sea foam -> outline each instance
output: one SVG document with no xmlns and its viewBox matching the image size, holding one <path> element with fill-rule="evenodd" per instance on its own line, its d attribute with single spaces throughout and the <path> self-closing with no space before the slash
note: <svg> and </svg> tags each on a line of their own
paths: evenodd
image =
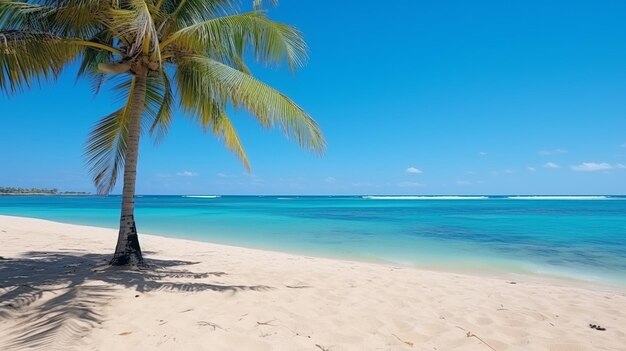
<svg viewBox="0 0 626 351">
<path fill-rule="evenodd" d="M 490 197 L 484 196 L 373 196 L 362 196 L 363 199 L 382 200 L 474 200 L 487 199 Z"/>
<path fill-rule="evenodd" d="M 521 200 L 604 200 L 611 199 L 607 196 L 509 196 L 508 199 Z"/>
</svg>

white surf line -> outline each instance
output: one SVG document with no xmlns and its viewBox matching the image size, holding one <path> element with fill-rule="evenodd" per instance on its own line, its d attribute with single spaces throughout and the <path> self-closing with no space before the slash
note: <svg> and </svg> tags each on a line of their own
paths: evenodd
<svg viewBox="0 0 626 351">
<path fill-rule="evenodd" d="M 215 198 L 219 198 L 222 196 L 216 195 L 184 195 L 181 197 L 190 198 L 206 198 L 210 199 Z"/>
<path fill-rule="evenodd" d="M 607 196 L 510 196 L 506 199 L 521 200 L 604 200 L 611 199 Z"/>
<path fill-rule="evenodd" d="M 489 199 L 489 196 L 362 196 L 363 199 L 382 200 L 474 200 Z"/>
</svg>

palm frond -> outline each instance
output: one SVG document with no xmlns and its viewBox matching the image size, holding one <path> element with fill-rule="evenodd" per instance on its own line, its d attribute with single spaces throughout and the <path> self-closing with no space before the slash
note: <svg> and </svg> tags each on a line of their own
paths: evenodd
<svg viewBox="0 0 626 351">
<path fill-rule="evenodd" d="M 169 130 L 172 121 L 174 98 L 174 92 L 167 74 L 163 71 L 160 76 L 148 78 L 146 96 L 146 109 L 147 115 L 143 118 L 147 118 L 152 121 L 149 130 L 153 137 L 155 142 L 160 142 L 166 135 Z"/>
<path fill-rule="evenodd" d="M 169 45 L 189 51 L 199 53 L 217 53 L 224 52 L 241 54 L 242 47 L 250 46 L 254 52 L 256 59 L 260 62 L 268 64 L 277 64 L 286 60 L 290 68 L 294 69 L 306 63 L 306 45 L 299 31 L 294 27 L 268 19 L 263 12 L 255 11 L 251 12 L 214 18 L 184 27 L 173 33 L 162 41 L 161 47 L 164 51 Z"/>
<path fill-rule="evenodd" d="M 153 6 L 151 1 L 137 0 L 127 0 L 128 5 L 125 9 L 115 8 L 110 10 L 110 14 L 107 23 L 108 28 L 121 40 L 130 47 L 127 48 L 127 56 L 134 58 L 144 55 L 150 55 L 160 61 L 159 37 L 151 11 L 150 11 Z"/>
<path fill-rule="evenodd" d="M 20 1 L 0 0 L 0 27 L 3 30 L 20 30 L 41 31 L 41 27 L 42 23 L 39 21 L 55 9 L 40 4 L 36 4 Z"/>
<path fill-rule="evenodd" d="M 40 82 L 55 79 L 61 71 L 65 64 L 70 62 L 80 54 L 83 47 L 77 44 L 54 35 L 43 33 L 35 33 L 23 31 L 0 31 L 0 90 L 7 94 L 11 94 L 30 87 L 33 82 Z"/>
<path fill-rule="evenodd" d="M 197 63 L 193 62 L 186 62 L 179 65 L 177 70 L 176 79 L 180 100 L 180 104 L 185 113 L 201 126 L 205 132 L 209 131 L 226 145 L 229 150 L 241 160 L 245 168 L 249 171 L 251 168 L 246 154 L 241 143 L 237 133 L 230 119 L 225 112 L 226 108 L 227 100 L 222 97 L 227 93 L 215 85 L 212 89 L 207 86 L 199 75 L 201 72 Z"/>
<path fill-rule="evenodd" d="M 85 39 L 102 30 L 101 16 L 110 5 L 105 1 L 90 0 L 78 1 L 74 0 L 56 1 L 37 1 L 31 2 L 0 0 L 0 28 L 7 30 L 24 30 L 49 33 L 59 36 Z"/>
<path fill-rule="evenodd" d="M 191 24 L 217 17 L 236 10 L 236 3 L 231 0 L 214 0 L 210 1 L 202 0 L 164 0 L 163 7 L 164 11 L 169 14 L 167 21 L 178 28 L 182 28 Z"/>
<path fill-rule="evenodd" d="M 128 126 L 127 109 L 123 107 L 100 120 L 90 134 L 86 149 L 87 162 L 89 166 L 98 194 L 104 195 L 108 194 L 112 190 L 116 183 L 118 175 L 124 167 L 128 136 Z"/>
<path fill-rule="evenodd" d="M 210 122 L 211 130 L 214 136 L 221 140 L 232 153 L 239 158 L 248 172 L 251 172 L 251 166 L 248 159 L 242 144 L 232 122 L 225 112 L 224 108 L 218 108 L 212 116 L 213 117 Z"/>
<path fill-rule="evenodd" d="M 125 155 L 127 147 L 128 129 L 128 120 L 125 116 L 126 109 L 122 108 L 103 118 L 96 126 L 90 134 L 87 146 L 86 153 L 88 157 L 87 161 L 90 166 L 90 171 L 97 189 L 98 194 L 104 195 L 109 193 L 116 184 L 118 173 L 123 169 L 125 161 Z"/>
<path fill-rule="evenodd" d="M 318 125 L 304 110 L 283 94 L 256 79 L 250 75 L 216 61 L 209 58 L 196 56 L 187 58 L 184 62 L 179 62 L 177 74 L 177 79 L 181 97 L 181 105 L 192 113 L 198 113 L 199 107 L 205 100 L 215 101 L 222 106 L 229 103 L 238 108 L 244 108 L 257 118 L 264 127 L 279 127 L 288 138 L 296 140 L 300 146 L 316 151 L 321 152 L 325 149 L 325 141 Z"/>
</svg>

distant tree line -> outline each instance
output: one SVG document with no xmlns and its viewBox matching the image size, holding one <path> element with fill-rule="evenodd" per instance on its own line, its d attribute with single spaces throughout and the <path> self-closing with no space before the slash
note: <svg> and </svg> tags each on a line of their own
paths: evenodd
<svg viewBox="0 0 626 351">
<path fill-rule="evenodd" d="M 65 191 L 61 192 L 56 188 L 49 189 L 47 188 L 33 188 L 11 187 L 0 187 L 0 195 L 5 194 L 45 194 L 52 195 L 75 194 L 79 194 L 84 195 L 90 193 L 84 192 L 71 192 Z"/>
</svg>

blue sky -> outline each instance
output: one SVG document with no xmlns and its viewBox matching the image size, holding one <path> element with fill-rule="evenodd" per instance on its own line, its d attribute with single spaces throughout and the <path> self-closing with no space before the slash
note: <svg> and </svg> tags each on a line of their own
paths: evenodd
<svg viewBox="0 0 626 351">
<path fill-rule="evenodd" d="M 294 76 L 285 69 L 254 68 L 256 75 L 290 96 L 318 120 L 325 133 L 329 148 L 322 158 L 297 148 L 277 131 L 262 130 L 245 112 L 232 115 L 253 166 L 253 174 L 246 174 L 239 162 L 221 145 L 179 114 L 167 139 L 155 147 L 147 137 L 142 142 L 137 191 L 144 194 L 626 194 L 626 186 L 626 4 L 622 1 L 397 1 L 386 4 L 364 1 L 307 1 L 281 0 L 279 7 L 271 9 L 269 16 L 295 25 L 303 31 L 310 48 L 310 62 Z M 75 68 L 71 66 L 58 82 L 10 98 L 0 97 L 2 124 L 0 128 L 0 186 L 41 186 L 72 190 L 94 191 L 82 154 L 87 134 L 97 119 L 118 107 L 108 92 L 93 98 L 86 82 L 75 83 Z"/>
</svg>

